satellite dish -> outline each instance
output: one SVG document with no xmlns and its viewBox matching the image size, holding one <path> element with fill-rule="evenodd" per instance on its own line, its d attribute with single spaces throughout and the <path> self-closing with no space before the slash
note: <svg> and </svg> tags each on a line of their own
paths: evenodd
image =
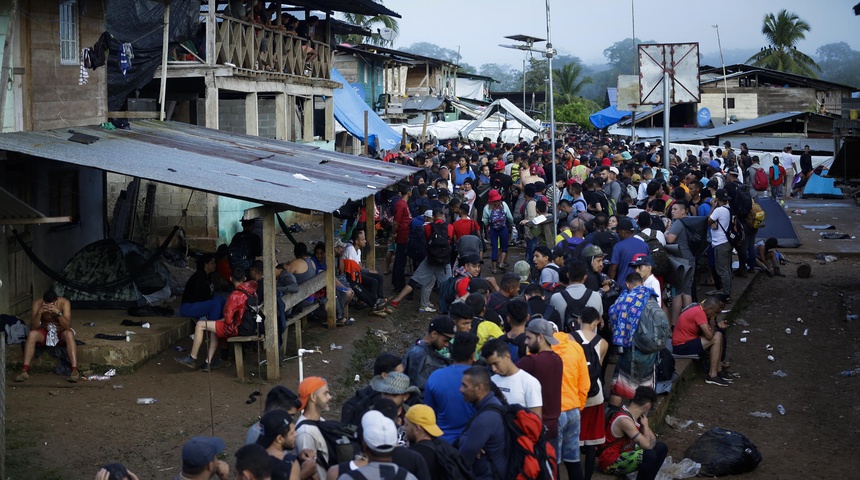
<svg viewBox="0 0 860 480">
<path fill-rule="evenodd" d="M 377 31 L 379 37 L 384 40 L 388 42 L 392 42 L 395 36 L 395 32 L 390 28 L 384 27 L 386 28 L 378 28 Z"/>
<path fill-rule="evenodd" d="M 709 125 L 711 121 L 711 114 L 708 108 L 704 107 L 698 110 L 697 117 L 697 122 L 698 126 L 703 128 Z"/>
</svg>

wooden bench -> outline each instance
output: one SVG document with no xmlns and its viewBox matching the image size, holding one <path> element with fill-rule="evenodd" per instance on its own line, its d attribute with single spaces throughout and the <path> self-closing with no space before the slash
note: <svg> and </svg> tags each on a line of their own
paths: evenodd
<svg viewBox="0 0 860 480">
<path fill-rule="evenodd" d="M 281 299 L 285 305 L 285 309 L 289 310 L 303 302 L 314 293 L 325 287 L 325 274 L 322 272 L 301 285 L 298 292 L 284 295 Z M 296 339 L 297 349 L 302 349 L 302 331 L 304 319 L 319 307 L 319 303 L 312 303 L 304 307 L 286 320 L 285 337 L 280 355 L 285 356 L 287 342 L 290 326 L 294 326 Z M 244 344 L 249 343 L 260 342 L 261 346 L 265 344 L 265 336 L 261 335 L 229 337 L 227 342 L 233 344 L 237 376 L 240 381 L 245 381 L 243 354 Z"/>
</svg>

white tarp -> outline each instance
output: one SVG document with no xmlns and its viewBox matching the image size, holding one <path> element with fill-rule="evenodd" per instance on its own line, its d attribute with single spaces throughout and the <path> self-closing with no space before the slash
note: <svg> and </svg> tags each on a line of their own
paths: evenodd
<svg viewBox="0 0 860 480">
<path fill-rule="evenodd" d="M 479 141 L 486 137 L 495 140 L 501 135 L 503 142 L 516 143 L 520 137 L 528 138 L 536 133 L 514 120 L 507 120 L 507 129 L 501 131 L 502 118 L 498 116 L 491 118 L 478 127 L 473 129 L 468 136 L 469 139 Z M 461 130 L 471 122 L 467 120 L 456 120 L 458 121 L 428 123 L 426 133 L 430 137 L 440 140 L 459 139 Z M 402 124 L 391 126 L 397 131 L 401 131 L 404 127 L 409 137 L 420 138 L 423 128 L 423 124 Z"/>
<path fill-rule="evenodd" d="M 679 157 L 684 158 L 688 149 L 692 151 L 694 155 L 698 157 L 699 153 L 703 149 L 703 145 L 670 142 L 670 149 L 675 148 Z M 759 156 L 760 164 L 764 167 L 769 167 L 773 165 L 773 157 L 781 154 L 781 152 L 771 152 L 750 150 L 750 156 Z M 834 156 L 812 156 L 812 165 L 814 169 L 822 165 L 826 168 L 830 168 L 834 161 Z M 800 154 L 793 154 L 795 165 L 795 170 L 799 171 Z M 709 146 L 713 154 L 719 146 Z M 736 154 L 740 153 L 740 149 L 735 149 Z"/>
<path fill-rule="evenodd" d="M 523 127 L 536 133 L 541 131 L 541 124 L 539 121 L 532 119 L 521 110 L 509 101 L 505 99 L 501 99 L 495 101 L 488 106 L 480 116 L 470 123 L 460 131 L 460 135 L 465 137 L 472 138 L 471 132 L 483 124 L 489 118 L 497 112 L 504 111 L 513 117 L 521 125 L 516 125 L 517 131 L 522 131 Z M 514 128 L 508 120 L 508 128 Z M 499 125 L 500 130 L 503 125 Z"/>
<path fill-rule="evenodd" d="M 455 96 L 459 98 L 465 98 L 477 100 L 485 100 L 485 89 L 483 80 L 463 78 L 458 77 L 456 81 L 456 89 Z"/>
</svg>

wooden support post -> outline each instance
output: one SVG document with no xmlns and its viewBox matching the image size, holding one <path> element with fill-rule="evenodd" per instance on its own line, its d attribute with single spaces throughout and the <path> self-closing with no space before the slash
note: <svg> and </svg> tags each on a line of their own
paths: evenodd
<svg viewBox="0 0 860 480">
<path fill-rule="evenodd" d="M 216 30 L 217 24 L 216 16 L 217 0 L 208 0 L 208 8 L 206 20 L 206 41 L 205 45 L 206 51 L 206 63 L 211 66 L 216 64 L 217 57 L 216 46 Z"/>
<path fill-rule="evenodd" d="M 205 100 L 205 127 L 216 130 L 219 129 L 219 105 L 218 92 L 219 90 L 216 84 L 214 73 L 206 73 L 205 81 L 206 85 Z"/>
<path fill-rule="evenodd" d="M 274 269 L 275 261 L 275 237 L 276 233 L 274 216 L 275 212 L 271 209 L 267 209 L 267 214 L 263 215 L 263 273 L 264 291 L 266 296 L 263 308 L 265 319 L 265 344 L 267 367 L 267 379 L 271 382 L 277 381 L 280 375 L 277 323 L 277 294 Z"/>
<path fill-rule="evenodd" d="M 169 50 L 169 27 L 170 5 L 169 1 L 165 1 L 165 8 L 163 24 L 163 44 L 162 51 L 161 74 L 160 84 L 159 103 L 160 121 L 164 121 L 166 109 L 165 103 L 167 78 L 167 61 Z"/>
<path fill-rule="evenodd" d="M 8 243 L 7 232 L 11 232 L 11 227 L 6 225 L 0 225 L 0 279 L 9 279 L 9 264 L 12 260 L 8 250 Z M 11 304 L 11 285 L 5 284 L 0 287 L 0 311 L 15 315 L 20 312 L 12 311 Z"/>
<path fill-rule="evenodd" d="M 19 9 L 18 6 L 18 0 L 12 0 L 9 12 L 9 16 L 5 36 L 3 51 L 2 66 L 0 72 L 0 111 L 3 116 L 0 120 L 0 129 L 5 126 L 5 111 L 6 99 L 9 82 L 11 57 L 13 56 L 12 47 L 14 32 L 18 18 Z"/>
<path fill-rule="evenodd" d="M 335 137 L 334 112 L 333 99 L 333 95 L 327 95 L 324 102 L 325 108 L 325 125 L 324 140 L 329 141 L 333 141 Z"/>
<path fill-rule="evenodd" d="M 324 234 L 326 249 L 326 262 L 327 268 L 325 272 L 326 278 L 326 283 L 327 301 L 326 305 L 327 319 L 327 325 L 330 330 L 336 328 L 336 283 L 335 279 L 336 267 L 336 261 L 334 253 L 334 216 L 330 213 L 324 213 Z"/>
<path fill-rule="evenodd" d="M 363 152 L 365 156 L 369 156 L 369 112 L 365 110 L 364 113 L 364 143 Z"/>
<path fill-rule="evenodd" d="M 258 98 L 257 92 L 245 94 L 245 108 L 246 134 L 248 135 L 259 136 Z"/>
<path fill-rule="evenodd" d="M 406 128 L 403 128 L 402 131 L 402 137 L 400 147 L 403 149 L 405 149 L 407 142 L 407 132 Z"/>
<path fill-rule="evenodd" d="M 420 141 L 420 148 L 424 149 L 423 145 L 425 141 L 427 128 L 428 125 L 429 115 L 427 112 L 425 112 L 421 136 Z"/>
<path fill-rule="evenodd" d="M 275 96 L 275 112 L 276 134 L 276 139 L 288 141 L 288 119 L 287 114 L 288 110 L 287 105 L 287 95 L 284 93 L 277 93 Z"/>
<path fill-rule="evenodd" d="M 369 195 L 366 200 L 366 239 L 367 243 L 365 265 L 371 270 L 376 268 L 376 260 L 375 247 L 376 243 L 375 238 L 375 223 L 374 219 L 375 203 L 375 195 Z"/>
<path fill-rule="evenodd" d="M 303 111 L 302 126 L 303 124 L 302 133 L 302 143 L 312 143 L 314 136 L 314 98 L 312 96 L 303 100 Z"/>
</svg>

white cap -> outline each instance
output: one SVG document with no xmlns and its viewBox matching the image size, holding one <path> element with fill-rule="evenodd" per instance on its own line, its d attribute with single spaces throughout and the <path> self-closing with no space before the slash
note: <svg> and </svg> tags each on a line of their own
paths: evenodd
<svg viewBox="0 0 860 480">
<path fill-rule="evenodd" d="M 387 453 L 392 452 L 397 444 L 398 435 L 396 426 L 393 421 L 376 410 L 370 410 L 363 415 L 361 420 L 362 434 L 362 441 L 373 451 L 379 453 Z"/>
</svg>

